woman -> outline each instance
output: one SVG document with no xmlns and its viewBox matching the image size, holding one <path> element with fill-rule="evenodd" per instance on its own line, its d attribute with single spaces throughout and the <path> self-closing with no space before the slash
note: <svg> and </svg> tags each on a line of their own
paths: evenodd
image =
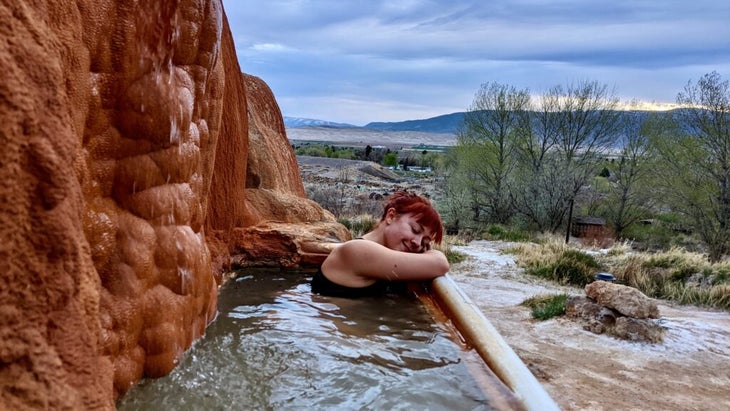
<svg viewBox="0 0 730 411">
<path fill-rule="evenodd" d="M 433 243 L 440 244 L 444 232 L 440 217 L 427 198 L 411 193 L 401 191 L 390 196 L 385 204 L 383 216 L 376 227 L 361 238 L 346 242 L 333 249 L 313 278 L 312 283 L 312 291 L 324 295 L 353 298 L 387 293 L 389 283 L 396 281 L 418 281 L 429 280 L 444 274 L 449 270 L 449 265 L 444 253 L 430 248 Z"/>
</svg>

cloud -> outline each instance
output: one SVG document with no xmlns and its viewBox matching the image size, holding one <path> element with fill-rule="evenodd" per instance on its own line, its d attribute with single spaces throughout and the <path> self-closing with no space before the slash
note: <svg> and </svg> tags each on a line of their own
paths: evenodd
<svg viewBox="0 0 730 411">
<path fill-rule="evenodd" d="M 275 0 L 264 2 L 249 0 L 223 0 L 243 70 L 260 77 L 272 87 L 285 115 L 361 124 L 370 121 L 402 120 L 467 109 L 481 82 L 501 82 L 538 92 L 555 85 L 586 78 L 615 86 L 621 97 L 670 102 L 687 81 L 714 70 L 727 79 L 730 75 L 730 24 L 730 2 L 719 0 L 586 2 L 582 1 L 500 0 L 485 2 L 462 1 L 390 0 L 361 2 L 352 0 Z"/>
<path fill-rule="evenodd" d="M 276 43 L 257 43 L 259 44 L 254 44 L 250 47 L 252 51 L 257 52 L 284 52 L 290 50 L 286 46 Z"/>
</svg>

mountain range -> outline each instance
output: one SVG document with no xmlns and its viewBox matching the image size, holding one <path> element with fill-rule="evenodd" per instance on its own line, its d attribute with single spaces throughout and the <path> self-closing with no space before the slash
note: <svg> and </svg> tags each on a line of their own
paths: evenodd
<svg viewBox="0 0 730 411">
<path fill-rule="evenodd" d="M 371 122 L 361 127 L 345 123 L 338 123 L 322 120 L 291 117 L 284 117 L 285 127 L 294 129 L 317 128 L 325 128 L 340 129 L 345 128 L 355 130 L 386 132 L 413 132 L 443 134 L 455 135 L 462 123 L 466 112 L 458 112 L 425 119 L 400 121 L 401 122 Z M 623 111 L 623 118 L 638 120 L 643 120 L 649 115 L 650 111 L 640 110 L 631 110 L 627 111 Z M 674 116 L 687 109 L 676 108 L 668 111 Z"/>
<path fill-rule="evenodd" d="M 401 122 L 372 122 L 361 127 L 345 123 L 339 123 L 322 120 L 292 117 L 284 117 L 284 123 L 287 128 L 305 128 L 314 127 L 337 128 L 346 128 L 363 129 L 381 131 L 414 131 L 428 133 L 451 134 L 455 134 L 464 117 L 465 112 L 457 112 L 438 116 L 426 119 L 399 121 Z"/>
</svg>

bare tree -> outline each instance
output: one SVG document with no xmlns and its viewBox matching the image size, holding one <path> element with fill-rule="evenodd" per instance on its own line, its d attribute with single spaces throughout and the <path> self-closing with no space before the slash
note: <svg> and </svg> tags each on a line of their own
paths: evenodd
<svg viewBox="0 0 730 411">
<path fill-rule="evenodd" d="M 510 200 L 509 190 L 516 165 L 516 159 L 514 152 L 521 126 L 525 124 L 530 98 L 528 90 L 519 90 L 510 86 L 494 83 L 484 83 L 476 94 L 472 104 L 465 116 L 463 126 L 458 135 L 458 145 L 462 147 L 460 159 L 462 172 L 468 173 L 471 177 L 473 206 L 477 218 L 484 209 L 486 221 L 506 224 L 514 213 Z"/>
<path fill-rule="evenodd" d="M 606 85 L 587 81 L 565 87 L 556 86 L 540 97 L 538 109 L 534 110 L 528 133 L 523 133 L 519 151 L 522 159 L 520 190 L 515 202 L 520 213 L 541 230 L 557 231 L 570 215 L 576 197 L 596 173 L 605 152 L 618 140 L 619 124 L 618 100 Z"/>
<path fill-rule="evenodd" d="M 553 225 L 562 223 L 565 207 L 562 199 L 566 184 L 563 180 L 565 176 L 561 169 L 556 153 L 555 146 L 558 141 L 561 128 L 560 116 L 558 112 L 560 108 L 560 96 L 556 93 L 546 93 L 540 97 L 536 107 L 531 112 L 529 120 L 520 128 L 521 132 L 518 136 L 517 152 L 519 168 L 516 174 L 516 181 L 512 190 L 512 203 L 520 215 L 537 231 L 554 231 Z"/>
<path fill-rule="evenodd" d="M 650 173 L 655 166 L 651 153 L 647 129 L 653 121 L 647 122 L 645 117 L 636 112 L 627 112 L 624 116 L 622 123 L 623 129 L 623 139 L 619 158 L 613 166 L 611 190 L 605 203 L 608 218 L 612 225 L 617 239 L 621 237 L 626 228 L 649 215 L 655 201 L 646 185 L 651 177 Z"/>
<path fill-rule="evenodd" d="M 663 165 L 658 171 L 663 173 L 663 193 L 674 209 L 689 217 L 696 232 L 708 247 L 710 260 L 718 261 L 730 251 L 730 85 L 716 71 L 703 76 L 695 83 L 689 81 L 682 92 L 677 95 L 677 102 L 686 108 L 677 111 L 678 125 L 656 134 L 654 141 Z"/>
</svg>

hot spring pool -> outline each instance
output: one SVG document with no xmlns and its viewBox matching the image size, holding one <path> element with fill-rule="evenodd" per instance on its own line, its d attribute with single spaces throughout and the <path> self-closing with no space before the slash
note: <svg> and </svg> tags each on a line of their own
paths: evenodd
<svg viewBox="0 0 730 411">
<path fill-rule="evenodd" d="M 286 410 L 290 409 L 333 410 L 480 410 L 503 409 L 508 403 L 497 388 L 485 389 L 483 374 L 486 368 L 476 355 L 464 350 L 456 343 L 445 325 L 437 323 L 424 305 L 412 296 L 391 296 L 353 300 L 312 295 L 304 274 L 246 269 L 222 288 L 219 298 L 219 316 L 208 328 L 204 337 L 185 353 L 178 367 L 168 376 L 156 380 L 145 379 L 116 404 L 119 410 Z"/>
</svg>

